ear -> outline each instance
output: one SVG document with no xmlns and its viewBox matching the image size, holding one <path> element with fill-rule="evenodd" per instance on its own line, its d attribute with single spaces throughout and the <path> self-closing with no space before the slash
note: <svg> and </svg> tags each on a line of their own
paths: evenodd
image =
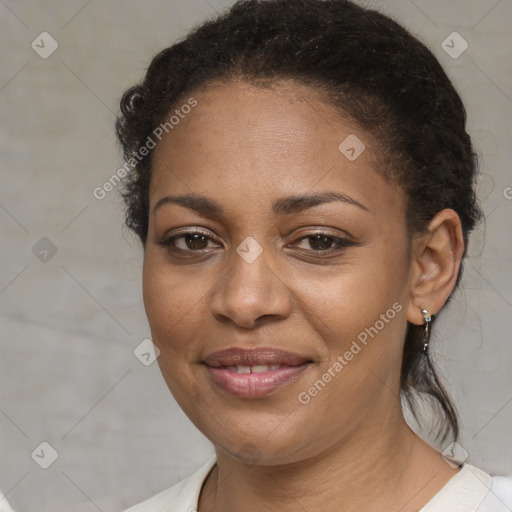
<svg viewBox="0 0 512 512">
<path fill-rule="evenodd" d="M 426 234 L 422 235 L 413 241 L 411 259 L 410 298 L 407 311 L 407 321 L 417 325 L 423 324 L 422 310 L 426 309 L 430 314 L 437 314 L 445 304 L 454 288 L 465 249 L 460 218 L 454 210 L 444 209 L 437 214 L 429 223 Z"/>
</svg>

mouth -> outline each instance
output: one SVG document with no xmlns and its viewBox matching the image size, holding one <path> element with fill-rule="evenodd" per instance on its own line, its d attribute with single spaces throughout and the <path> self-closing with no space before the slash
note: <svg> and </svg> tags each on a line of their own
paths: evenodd
<svg viewBox="0 0 512 512">
<path fill-rule="evenodd" d="M 240 374 L 259 373 L 263 373 L 271 371 L 274 371 L 286 366 L 287 365 L 281 364 L 260 364 L 256 365 L 248 366 L 243 365 L 223 366 L 219 368 L 224 368 L 230 371 L 235 372 Z"/>
<path fill-rule="evenodd" d="M 211 354 L 205 358 L 204 364 L 214 384 L 228 394 L 241 398 L 259 398 L 270 394 L 299 378 L 304 371 L 310 366 L 312 360 L 299 354 L 266 347 L 255 349 L 232 348 L 220 351 Z"/>
</svg>

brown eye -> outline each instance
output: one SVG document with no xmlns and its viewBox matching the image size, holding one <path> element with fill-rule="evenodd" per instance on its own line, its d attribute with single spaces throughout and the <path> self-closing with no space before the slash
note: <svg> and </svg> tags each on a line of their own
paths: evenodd
<svg viewBox="0 0 512 512">
<path fill-rule="evenodd" d="M 329 233 L 317 233 L 302 237 L 297 241 L 301 244 L 306 242 L 309 247 L 300 247 L 298 243 L 299 248 L 321 253 L 324 252 L 328 253 L 340 251 L 349 246 L 354 245 L 354 242 L 348 239 L 335 236 Z"/>
<path fill-rule="evenodd" d="M 170 237 L 159 240 L 156 241 L 158 245 L 168 248 L 168 250 L 176 252 L 197 252 L 214 247 L 215 246 L 208 243 L 215 242 L 212 238 L 201 232 L 197 231 L 189 231 Z"/>
<path fill-rule="evenodd" d="M 331 248 L 334 242 L 334 238 L 324 235 L 316 235 L 308 237 L 310 242 L 310 246 L 315 250 L 326 250 Z"/>
<path fill-rule="evenodd" d="M 208 238 L 202 234 L 195 233 L 189 234 L 174 238 L 175 243 L 177 239 L 183 239 L 184 243 L 186 247 L 184 249 L 198 250 L 205 249 L 208 244 Z"/>
</svg>

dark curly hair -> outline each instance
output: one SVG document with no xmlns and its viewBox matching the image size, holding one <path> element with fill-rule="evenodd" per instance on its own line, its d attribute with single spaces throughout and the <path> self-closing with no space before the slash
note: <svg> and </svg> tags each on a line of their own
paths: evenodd
<svg viewBox="0 0 512 512">
<path fill-rule="evenodd" d="M 347 0 L 239 0 L 228 10 L 196 27 L 184 38 L 155 56 L 142 82 L 126 91 L 121 100 L 121 113 L 115 126 L 126 160 L 132 162 L 122 193 L 126 204 L 126 225 L 139 236 L 145 248 L 148 229 L 149 191 L 152 152 L 140 159 L 139 150 L 186 96 L 211 83 L 241 79 L 256 86 L 288 79 L 306 85 L 321 93 L 329 105 L 372 135 L 376 142 L 381 176 L 402 188 L 407 202 L 407 226 L 410 239 L 425 231 L 430 220 L 442 209 L 451 208 L 460 216 L 464 241 L 467 248 L 468 236 L 482 216 L 474 189 L 479 160 L 466 129 L 466 112 L 460 97 L 432 52 L 393 19 Z M 434 409 L 441 413 L 436 439 L 442 435 L 442 443 L 451 431 L 454 441 L 459 437 L 458 413 L 439 379 L 429 357 L 422 354 L 423 327 L 408 323 L 401 372 L 401 391 L 419 425 L 417 398 L 427 398 Z M 459 285 L 462 265 L 455 285 Z"/>
</svg>

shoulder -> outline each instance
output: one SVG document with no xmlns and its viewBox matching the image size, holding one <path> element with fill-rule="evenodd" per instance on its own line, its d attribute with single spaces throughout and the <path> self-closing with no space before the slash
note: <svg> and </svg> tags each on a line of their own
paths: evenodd
<svg viewBox="0 0 512 512">
<path fill-rule="evenodd" d="M 445 485 L 420 511 L 423 512 L 510 512 L 511 508 L 497 508 L 492 498 L 493 494 L 502 483 L 501 478 L 497 477 L 492 478 L 489 474 L 479 468 L 464 462 L 459 472 L 454 475 Z"/>
<path fill-rule="evenodd" d="M 509 512 L 512 508 L 512 476 L 493 476 L 490 489 L 478 509 L 478 512 Z"/>
<path fill-rule="evenodd" d="M 178 511 L 182 512 L 195 510 L 202 485 L 208 474 L 216 463 L 216 457 L 213 457 L 206 463 L 185 479 L 179 482 L 172 487 L 140 503 L 125 510 L 124 512 L 169 512 Z"/>
<path fill-rule="evenodd" d="M 10 506 L 8 502 L 6 497 L 3 494 L 1 490 L 0 493 L 0 512 L 14 512 L 12 508 Z"/>
</svg>

